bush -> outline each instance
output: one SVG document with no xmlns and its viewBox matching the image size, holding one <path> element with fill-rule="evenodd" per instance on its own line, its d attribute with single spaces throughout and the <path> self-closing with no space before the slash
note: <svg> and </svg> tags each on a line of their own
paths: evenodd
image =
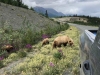
<svg viewBox="0 0 100 75">
<path fill-rule="evenodd" d="M 18 51 L 18 56 L 22 58 L 25 57 L 26 57 L 27 53 L 23 51 Z"/>
<path fill-rule="evenodd" d="M 28 44 L 24 47 L 26 48 L 25 51 L 30 52 L 32 49 L 32 45 L 30 44 Z"/>
<path fill-rule="evenodd" d="M 14 30 L 11 26 L 7 25 L 5 25 L 1 28 L 2 32 L 1 30 L 0 35 L 3 37 L 0 37 L 1 44 L 0 42 L 1 45 L 5 43 L 8 44 L 13 44 L 14 48 L 14 49 L 19 50 L 21 48 L 25 47 L 26 44 L 31 44 L 32 45 L 37 43 L 42 39 L 42 35 L 45 34 L 49 36 L 55 35 L 56 34 L 60 32 L 61 31 L 65 30 L 69 28 L 69 25 L 68 24 L 62 25 L 53 26 L 49 25 L 45 26 L 45 28 L 44 29 L 39 31 L 39 32 L 35 30 L 35 28 L 27 22 L 28 23 L 25 22 L 23 22 L 24 26 L 23 24 L 23 27 L 20 29 Z M 27 23 L 25 24 L 24 23 Z"/>
<path fill-rule="evenodd" d="M 50 25 L 46 27 L 46 30 L 45 28 L 44 33 L 51 36 L 52 35 L 54 35 L 60 32 L 61 31 L 66 30 L 70 27 L 69 26 L 67 23 L 63 25 L 53 26 L 51 27 Z"/>
<path fill-rule="evenodd" d="M 0 60 L 0 68 L 4 67 L 2 60 Z"/>
<path fill-rule="evenodd" d="M 61 53 L 54 53 L 53 57 L 54 55 L 54 59 L 55 58 L 61 59 L 62 57 Z"/>
<path fill-rule="evenodd" d="M 7 51 L 0 50 L 0 56 L 3 56 L 4 58 L 8 57 L 8 55 Z"/>
<path fill-rule="evenodd" d="M 19 58 L 18 57 L 17 53 L 11 53 L 8 58 L 9 59 L 15 60 Z"/>
<path fill-rule="evenodd" d="M 63 53 L 62 50 L 58 50 L 58 52 L 56 53 L 54 53 L 53 57 L 59 59 L 61 59 L 63 57 Z"/>
</svg>

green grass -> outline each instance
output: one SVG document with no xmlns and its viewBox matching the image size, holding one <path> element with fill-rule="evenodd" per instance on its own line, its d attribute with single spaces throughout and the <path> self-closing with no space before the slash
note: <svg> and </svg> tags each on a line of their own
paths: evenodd
<svg viewBox="0 0 100 75">
<path fill-rule="evenodd" d="M 18 64 L 19 65 L 13 66 L 13 70 L 10 72 L 9 72 L 10 75 L 14 75 L 12 74 L 16 75 L 20 74 L 21 75 L 61 75 L 65 72 L 67 71 L 68 72 L 73 75 L 79 75 L 79 65 L 80 61 L 79 54 L 79 49 L 78 45 L 79 45 L 78 41 L 79 43 L 78 38 L 79 34 L 77 29 L 76 28 L 71 26 L 68 30 L 62 31 L 59 33 L 55 35 L 50 38 L 49 37 L 50 42 L 51 43 L 42 47 L 41 45 L 42 43 L 41 41 L 36 44 L 33 45 L 32 50 L 33 54 L 35 51 L 35 55 L 31 56 L 28 56 L 27 59 L 24 60 L 26 61 Z M 71 47 L 69 45 L 65 47 L 57 48 L 52 50 L 52 44 L 55 37 L 59 36 L 60 35 L 67 35 L 73 39 L 74 41 L 74 45 L 75 46 Z M 14 55 L 7 57 L 9 58 L 4 60 L 9 60 L 11 58 L 15 60 L 17 57 L 18 53 L 16 56 L 16 52 Z M 58 53 L 58 50 L 62 50 L 63 56 Z M 5 74 L 9 73 L 7 71 L 6 70 Z M 53 66 L 49 64 L 51 64 L 52 62 Z M 69 29 L 71 28 L 72 30 Z M 29 54 L 28 51 L 27 53 Z M 13 58 L 14 56 L 15 58 Z"/>
<path fill-rule="evenodd" d="M 92 23 L 92 21 L 90 22 L 84 22 L 80 21 L 76 21 L 72 23 L 79 24 L 89 26 L 97 26 L 98 28 L 99 24 L 100 23 L 96 24 L 98 23 Z"/>
<path fill-rule="evenodd" d="M 11 44 L 16 48 L 14 49 L 19 49 L 24 47 L 25 45 L 30 44 L 32 45 L 37 43 L 38 42 L 42 40 L 42 35 L 45 34 L 50 36 L 54 35 L 63 30 L 68 29 L 69 25 L 67 24 L 66 24 L 62 26 L 60 25 L 56 26 L 52 26 L 48 24 L 48 25 L 44 27 L 44 30 L 40 30 L 39 32 L 34 29 L 34 27 L 27 22 L 28 23 L 24 22 L 23 21 L 24 26 L 20 29 L 14 30 L 11 26 L 4 23 L 4 26 L 0 28 L 0 37 L 1 35 L 0 39 L 1 43 L 0 41 L 0 46 L 1 48 L 3 44 Z M 24 24 L 25 23 L 27 24 Z"/>
<path fill-rule="evenodd" d="M 5 44 L 9 44 L 13 45 L 14 49 L 14 50 L 12 51 L 16 53 L 11 53 L 11 54 L 5 51 L 1 51 L 3 50 L 1 49 L 0 50 L 0 56 L 4 56 L 5 59 L 3 61 L 5 66 L 9 63 L 10 63 L 19 59 L 20 58 L 25 57 L 27 56 L 27 52 L 31 52 L 32 50 L 32 48 L 26 48 L 25 46 L 29 44 L 32 45 L 36 44 L 37 43 L 43 39 L 42 36 L 44 34 L 51 36 L 54 35 L 63 30 L 68 29 L 69 25 L 68 24 L 62 25 L 64 26 L 59 25 L 57 26 L 53 26 L 49 25 L 45 26 L 44 30 L 42 30 L 39 32 L 38 32 L 35 30 L 34 29 L 28 22 L 24 21 L 23 20 L 23 25 L 25 26 L 21 27 L 21 29 L 14 30 L 11 25 L 9 25 L 6 23 L 1 23 L 3 24 L 1 28 L 0 29 L 0 37 L 1 35 L 0 40 L 0 49 Z M 38 48 L 38 49 L 41 48 L 41 44 Z"/>
</svg>

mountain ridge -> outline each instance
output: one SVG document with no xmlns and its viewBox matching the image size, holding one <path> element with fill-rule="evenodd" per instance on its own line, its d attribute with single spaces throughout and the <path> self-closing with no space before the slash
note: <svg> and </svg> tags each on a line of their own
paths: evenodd
<svg viewBox="0 0 100 75">
<path fill-rule="evenodd" d="M 37 6 L 33 8 L 35 11 L 44 15 L 45 15 L 46 9 L 48 13 L 49 18 L 50 17 L 55 17 L 64 16 L 66 15 L 61 12 L 58 12 L 55 10 L 51 8 L 45 8 Z"/>
</svg>

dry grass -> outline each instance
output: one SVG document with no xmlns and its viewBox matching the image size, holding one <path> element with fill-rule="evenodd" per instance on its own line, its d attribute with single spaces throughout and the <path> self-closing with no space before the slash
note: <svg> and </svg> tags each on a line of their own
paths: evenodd
<svg viewBox="0 0 100 75">
<path fill-rule="evenodd" d="M 43 46 L 43 47 L 41 46 L 42 42 L 37 43 L 39 44 L 34 45 L 32 50 L 33 50 L 32 52 L 34 53 L 35 51 L 35 56 L 34 54 L 32 58 L 32 56 L 27 56 L 24 62 L 17 64 L 19 65 L 13 66 L 13 67 L 12 71 L 5 71 L 5 75 L 9 75 L 7 74 L 12 75 L 61 75 L 65 73 L 68 73 L 72 75 L 79 75 L 79 65 L 80 61 L 79 56 L 79 33 L 77 29 L 75 27 L 71 26 L 68 30 L 63 31 L 49 39 L 50 40 L 50 44 Z M 60 35 L 67 35 L 73 39 L 74 41 L 74 45 L 75 46 L 71 47 L 69 45 L 65 47 L 57 48 L 52 50 L 52 44 L 55 37 L 59 36 Z M 55 59 L 53 55 L 58 52 L 59 49 L 61 49 L 63 53 L 63 57 L 60 59 Z M 50 64 L 51 62 L 53 65 L 52 67 Z M 71 28 L 72 30 L 69 29 Z M 16 54 L 15 57 L 17 56 Z"/>
</svg>

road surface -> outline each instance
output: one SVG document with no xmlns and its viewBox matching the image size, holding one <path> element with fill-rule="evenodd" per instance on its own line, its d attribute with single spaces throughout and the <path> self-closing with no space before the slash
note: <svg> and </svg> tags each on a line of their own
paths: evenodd
<svg viewBox="0 0 100 75">
<path fill-rule="evenodd" d="M 77 27 L 80 31 L 80 33 L 84 32 L 84 30 L 97 30 L 98 28 L 99 27 L 89 26 L 81 25 L 70 23 L 67 24 Z"/>
</svg>

